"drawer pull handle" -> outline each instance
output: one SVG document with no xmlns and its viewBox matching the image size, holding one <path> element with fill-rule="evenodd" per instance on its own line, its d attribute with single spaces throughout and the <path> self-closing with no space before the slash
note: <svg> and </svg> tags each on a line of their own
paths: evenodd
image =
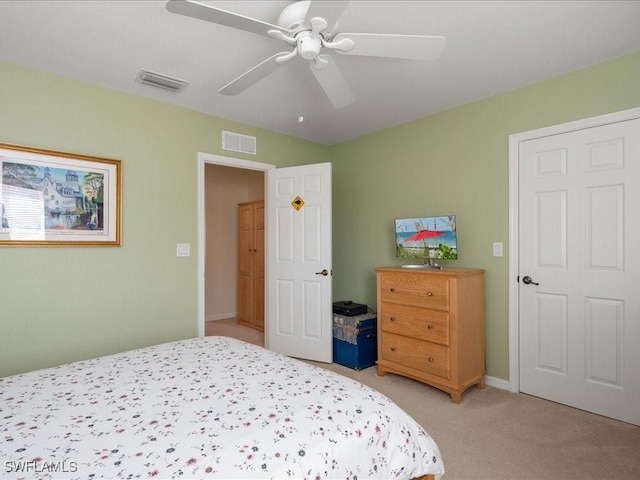
<svg viewBox="0 0 640 480">
<path fill-rule="evenodd" d="M 390 292 L 395 292 L 395 288 L 391 287 L 393 288 L 390 288 Z"/>
<path fill-rule="evenodd" d="M 395 317 L 390 317 L 390 321 L 394 322 L 396 319 Z"/>
<path fill-rule="evenodd" d="M 433 297 L 433 293 L 430 291 L 428 291 L 427 294 L 427 296 L 431 297 L 432 295 Z"/>
<path fill-rule="evenodd" d="M 427 328 L 430 330 L 434 328 L 434 325 L 432 324 L 428 324 Z"/>
<path fill-rule="evenodd" d="M 435 361 L 434 357 L 428 357 L 428 362 L 433 363 Z"/>
<path fill-rule="evenodd" d="M 389 349 L 393 352 L 395 352 L 396 351 L 396 347 L 392 347 Z"/>
</svg>

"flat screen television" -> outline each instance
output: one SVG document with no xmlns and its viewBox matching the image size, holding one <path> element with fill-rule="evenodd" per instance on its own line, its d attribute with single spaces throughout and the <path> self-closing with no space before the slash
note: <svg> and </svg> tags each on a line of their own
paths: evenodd
<svg viewBox="0 0 640 480">
<path fill-rule="evenodd" d="M 451 215 L 422 217 L 394 219 L 396 256 L 403 260 L 402 267 L 439 268 L 435 260 L 458 260 L 458 250 L 456 228 L 456 215 Z M 419 263 L 410 261 L 420 259 Z"/>
</svg>

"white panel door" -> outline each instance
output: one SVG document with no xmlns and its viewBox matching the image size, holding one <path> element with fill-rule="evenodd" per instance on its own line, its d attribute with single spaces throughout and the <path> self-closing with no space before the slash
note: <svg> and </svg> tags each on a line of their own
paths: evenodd
<svg viewBox="0 0 640 480">
<path fill-rule="evenodd" d="M 640 274 L 640 118 L 522 142 L 519 151 L 520 184 L 519 189 L 519 273 L 520 391 L 634 424 L 640 425 Z"/>
<path fill-rule="evenodd" d="M 332 290 L 331 163 L 324 163 L 295 167 L 274 169 L 267 172 L 266 214 L 267 218 L 267 238 L 266 337 L 266 347 L 289 356 L 331 363 L 333 359 L 332 308 Z"/>
</svg>

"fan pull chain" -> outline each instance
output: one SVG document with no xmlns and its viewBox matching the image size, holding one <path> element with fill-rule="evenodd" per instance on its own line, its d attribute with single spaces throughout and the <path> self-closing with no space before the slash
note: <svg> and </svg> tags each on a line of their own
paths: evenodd
<svg viewBox="0 0 640 480">
<path fill-rule="evenodd" d="M 298 78 L 298 84 L 299 90 L 298 95 L 299 105 L 299 109 L 298 124 L 302 124 L 304 120 L 304 118 L 302 114 L 302 83 L 301 66 L 301 62 L 299 61 L 297 62 Z"/>
</svg>

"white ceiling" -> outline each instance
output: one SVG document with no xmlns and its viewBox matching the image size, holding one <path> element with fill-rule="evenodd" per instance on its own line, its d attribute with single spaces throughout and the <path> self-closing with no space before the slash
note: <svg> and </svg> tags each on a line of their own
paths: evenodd
<svg viewBox="0 0 640 480">
<path fill-rule="evenodd" d="M 356 96 L 356 103 L 341 109 L 334 109 L 306 66 L 294 60 L 237 96 L 222 96 L 216 90 L 261 61 L 285 48 L 276 40 L 168 12 L 161 0 L 131 1 L 20 1 L 0 1 L 0 59 L 200 111 L 205 113 L 326 144 L 333 144 L 559 75 L 640 50 L 640 1 L 350 1 L 340 21 L 341 32 L 394 33 L 446 36 L 447 46 L 441 58 L 430 62 L 333 55 Z M 289 1 L 214 1 L 207 3 L 273 24 Z M 173 93 L 134 82 L 141 68 L 189 81 L 189 85 L 182 93 Z"/>
</svg>

